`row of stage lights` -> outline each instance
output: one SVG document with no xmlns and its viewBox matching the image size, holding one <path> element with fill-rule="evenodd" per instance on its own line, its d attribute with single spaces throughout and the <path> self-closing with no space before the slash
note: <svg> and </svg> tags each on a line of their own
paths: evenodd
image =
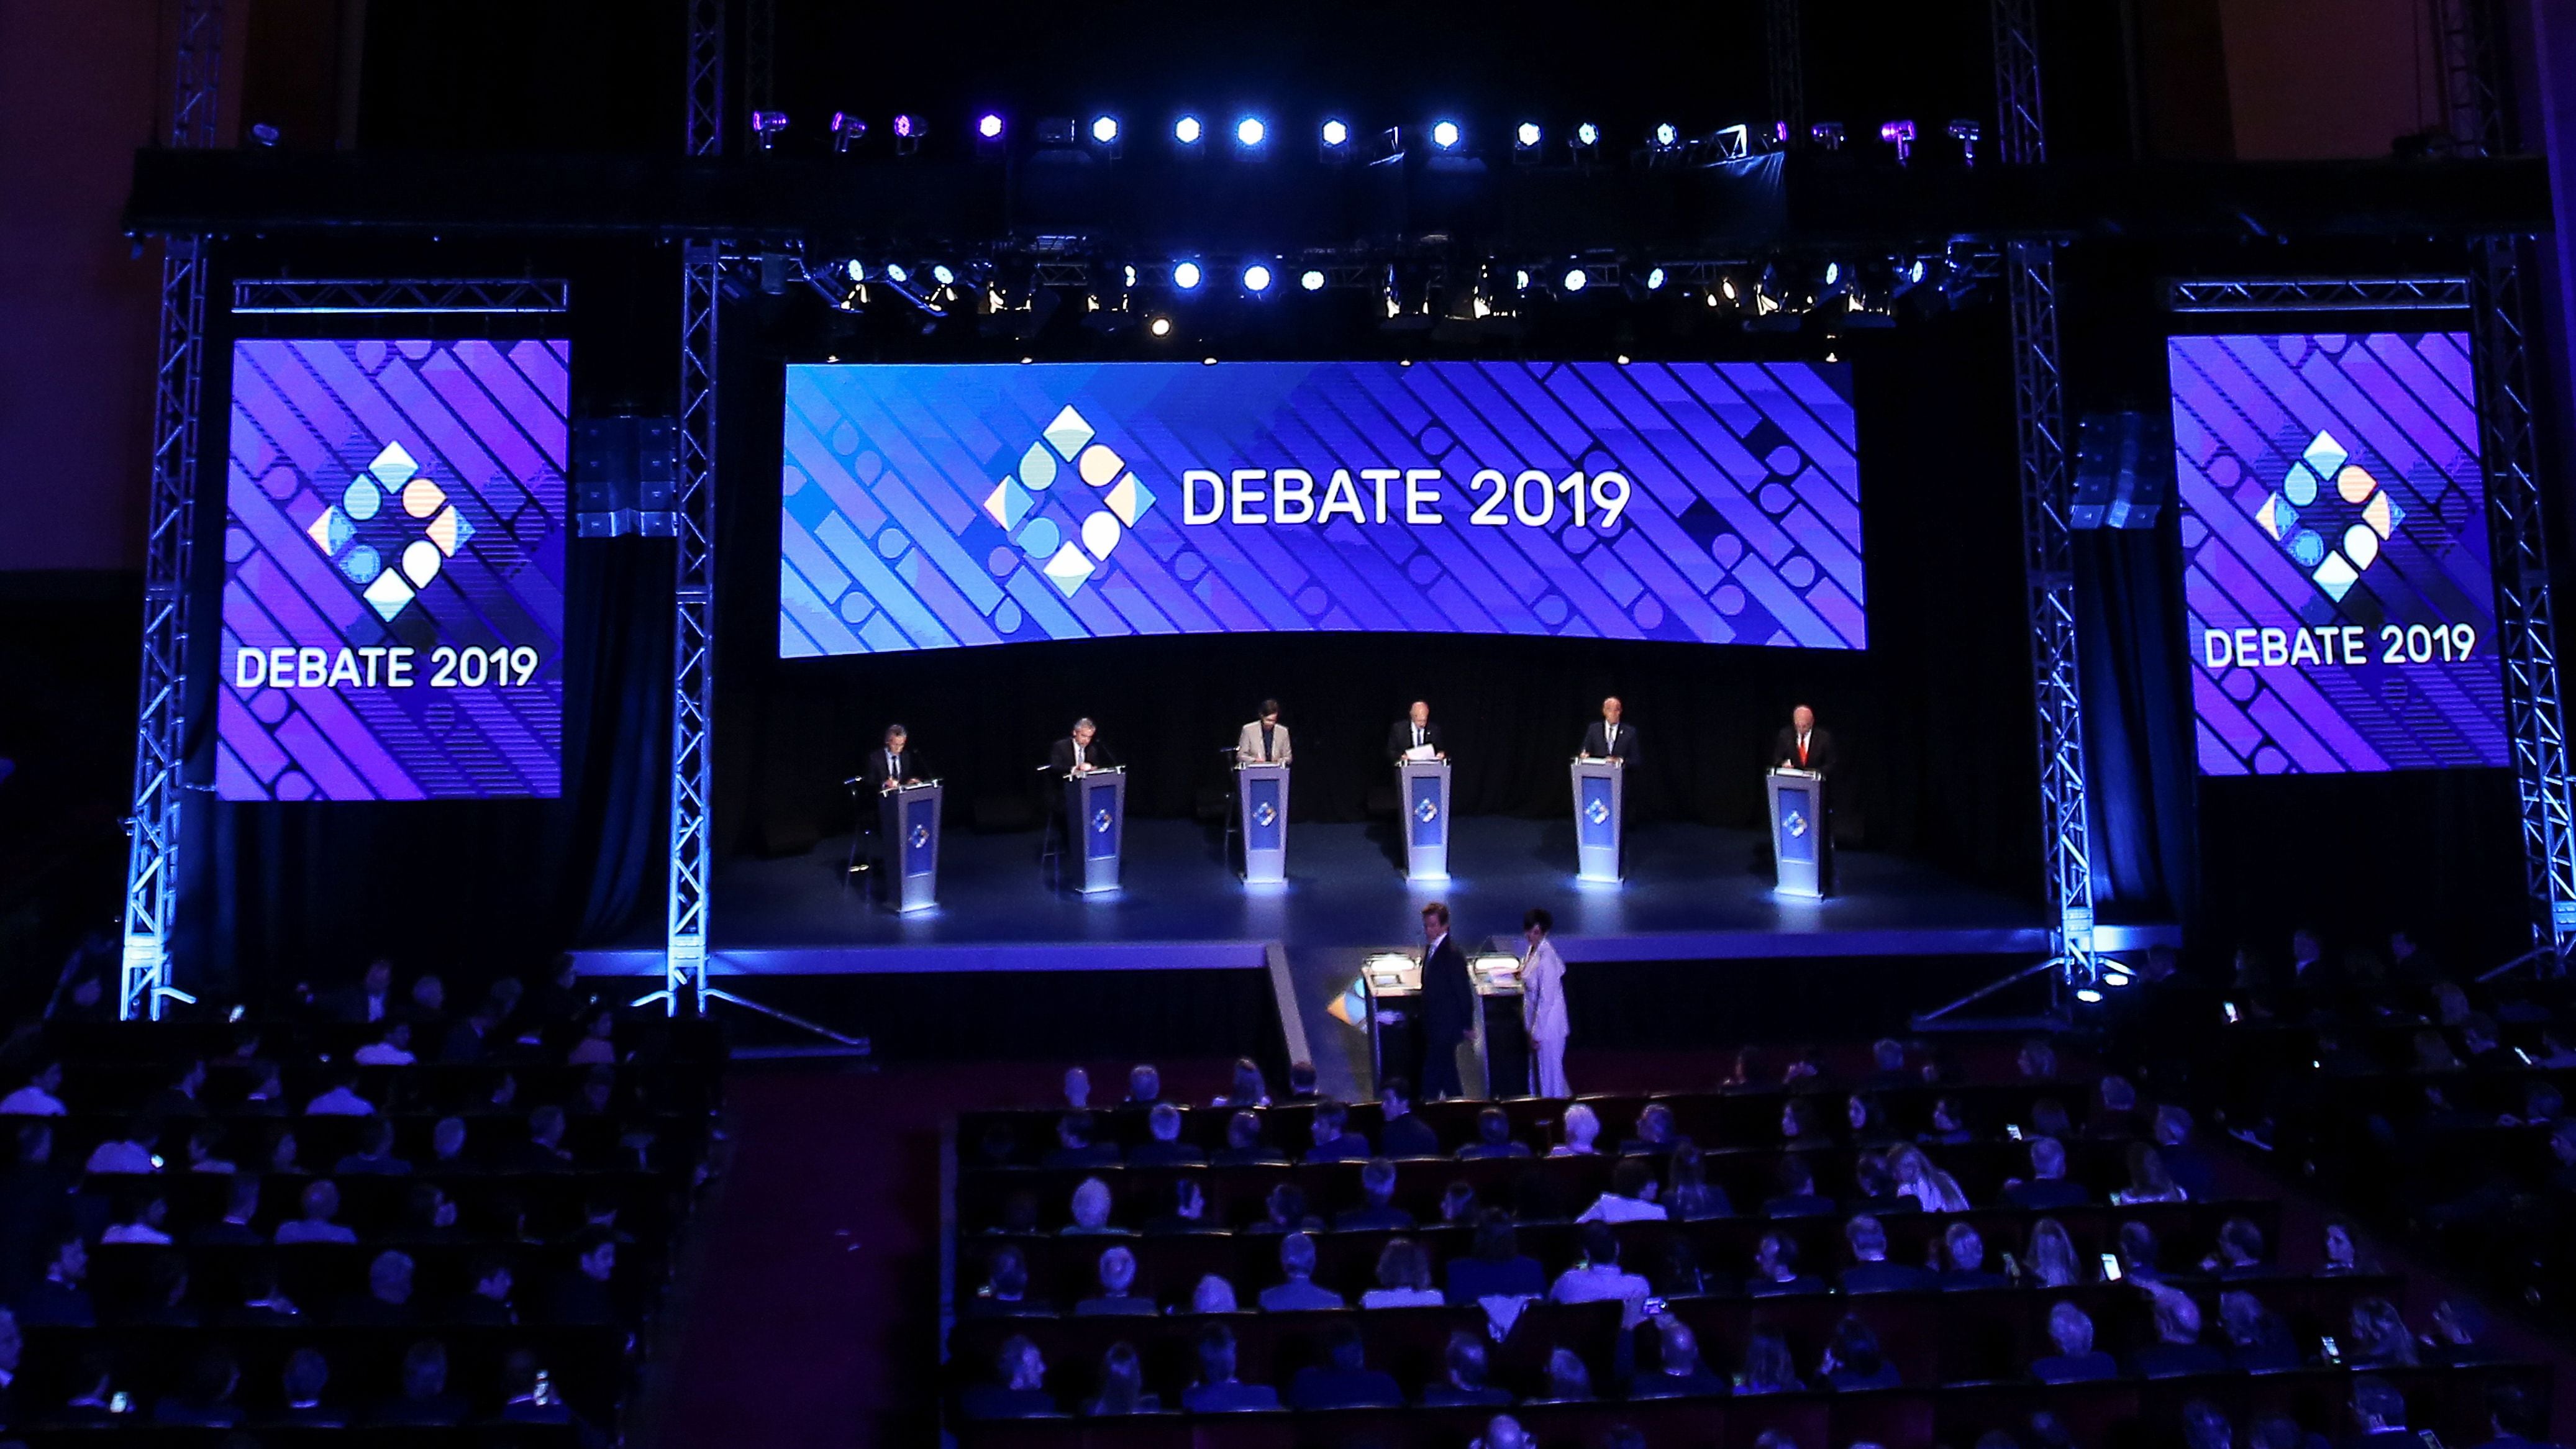
<svg viewBox="0 0 2576 1449">
<path fill-rule="evenodd" d="M 1004 272 L 992 262 L 837 260 L 808 278 L 834 307 L 855 313 L 880 300 L 899 300 L 935 319 L 966 309 L 990 318 L 1033 317 L 1036 326 L 1074 293 L 1097 327 L 1115 328 L 1143 318 L 1154 337 L 1172 336 L 1174 312 L 1228 295 L 1255 304 L 1285 292 L 1376 292 L 1390 327 L 1433 315 L 1435 286 L 1427 270 L 1398 264 L 1296 264 L 1275 256 L 1225 259 L 1190 257 L 1083 270 L 1080 283 L 1051 282 L 1035 271 Z M 1544 302 L 1574 303 L 1600 293 L 1636 302 L 1697 297 L 1703 307 L 1737 318 L 1748 331 L 1794 332 L 1821 317 L 1831 330 L 1892 327 L 1904 306 L 1926 314 L 1959 305 L 1984 276 L 1974 256 L 1944 252 L 1861 260 L 1630 264 L 1609 256 L 1486 266 L 1462 286 L 1440 286 L 1442 315 L 1478 319 Z"/>
<path fill-rule="evenodd" d="M 1786 145 L 1790 137 L 1785 123 L 1763 131 L 1743 125 L 1725 127 L 1705 137 L 1689 137 L 1672 121 L 1650 127 L 1641 146 L 1650 158 L 1734 159 Z M 1064 116 L 1040 120 L 1036 132 L 1041 149 L 1084 147 L 1111 160 L 1123 154 L 1128 134 L 1124 119 L 1104 112 L 1082 122 Z M 1267 159 L 1276 131 L 1268 118 L 1248 113 L 1234 119 L 1226 132 L 1239 159 Z M 1328 163 L 1348 162 L 1361 154 L 1360 133 L 1345 119 L 1330 117 L 1314 130 L 1318 159 Z M 1184 159 L 1205 154 L 1215 131 L 1200 114 L 1186 111 L 1173 120 L 1167 135 L 1173 152 Z M 1004 154 L 1013 130 L 1003 113 L 988 110 L 976 116 L 970 127 L 977 154 L 990 158 Z M 1549 150 L 1548 130 L 1535 120 L 1523 120 L 1510 131 L 1513 159 L 1526 165 L 1540 162 Z M 869 122 L 850 112 L 835 112 L 828 125 L 833 152 L 845 155 L 857 149 L 869 133 Z M 916 113 L 900 113 L 888 124 L 896 155 L 913 155 L 930 132 L 930 122 Z M 1467 148 L 1469 134 L 1458 120 L 1441 117 L 1423 129 L 1434 155 L 1462 154 Z M 1600 126 L 1589 121 L 1576 124 L 1559 138 L 1576 161 L 1597 160 L 1606 139 Z M 1899 164 L 1910 163 L 1920 131 L 1912 119 L 1883 122 L 1877 132 Z M 772 152 L 792 124 L 786 112 L 753 111 L 750 125 L 759 150 Z M 1959 118 L 1945 128 L 1964 164 L 1974 167 L 1983 127 L 1974 120 Z M 1807 140 L 1827 152 L 1840 152 L 1850 137 L 1843 123 L 1827 121 L 1809 126 Z M 1377 133 L 1375 156 L 1398 156 L 1406 151 L 1407 133 L 1399 126 Z"/>
</svg>

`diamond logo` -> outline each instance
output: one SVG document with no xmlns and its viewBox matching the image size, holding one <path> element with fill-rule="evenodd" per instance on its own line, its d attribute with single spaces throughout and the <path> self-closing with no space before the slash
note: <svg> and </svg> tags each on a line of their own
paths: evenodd
<svg viewBox="0 0 2576 1449">
<path fill-rule="evenodd" d="M 930 830 L 926 824 L 916 823 L 911 832 L 910 841 L 913 848 L 918 849 L 926 847 L 930 840 Z"/>
<path fill-rule="evenodd" d="M 1588 820 L 1597 826 L 1607 823 L 1610 812 L 1605 802 L 1597 798 L 1589 802 L 1585 813 Z"/>
<path fill-rule="evenodd" d="M 1095 834 L 1105 834 L 1112 828 L 1113 818 L 1108 808 L 1104 807 L 1096 812 L 1092 820 L 1092 828 Z"/>
<path fill-rule="evenodd" d="M 2351 461 L 2349 453 L 2330 431 L 2320 430 L 2252 516 L 2329 599 L 2339 604 L 2365 571 L 2370 568 L 2405 517 L 2404 510 L 2369 470 Z"/>
<path fill-rule="evenodd" d="M 1256 805 L 1253 815 L 1254 823 L 1266 829 L 1277 822 L 1278 815 L 1271 803 L 1264 801 Z"/>
<path fill-rule="evenodd" d="M 442 486 L 422 472 L 421 464 L 398 441 L 385 444 L 361 473 L 350 479 L 336 502 L 327 503 L 303 531 L 360 591 L 363 601 L 389 624 L 440 574 L 444 563 L 477 534 Z M 388 492 L 402 505 L 399 514 L 386 508 Z"/>
<path fill-rule="evenodd" d="M 1439 807 L 1433 798 L 1427 795 L 1418 801 L 1413 812 L 1416 819 L 1425 824 L 1429 824 L 1439 816 Z"/>
<path fill-rule="evenodd" d="M 1097 431 L 1073 406 L 1066 405 L 1017 459 L 1014 472 L 1002 478 L 982 500 L 981 511 L 1016 541 L 1063 597 L 1072 598 L 1099 572 L 1132 529 L 1156 502 L 1156 496 L 1131 470 L 1117 451 L 1097 440 Z M 1099 501 L 1078 519 L 1041 514 L 1047 498 L 1061 495 L 1056 486 L 1068 464 Z M 1080 490 L 1062 495 L 1069 511 Z"/>
<path fill-rule="evenodd" d="M 1803 838 L 1809 831 L 1809 824 L 1802 812 L 1792 810 L 1785 819 L 1784 827 L 1791 838 Z"/>
</svg>

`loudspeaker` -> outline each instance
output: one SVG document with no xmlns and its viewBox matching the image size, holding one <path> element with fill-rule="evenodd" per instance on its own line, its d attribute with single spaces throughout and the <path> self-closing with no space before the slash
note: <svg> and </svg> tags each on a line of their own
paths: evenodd
<svg viewBox="0 0 2576 1449">
<path fill-rule="evenodd" d="M 2170 417 L 2162 413 L 2123 412 L 2085 415 L 2080 422 L 2070 526 L 2077 529 L 2152 529 L 2172 495 L 2174 470 Z"/>
<path fill-rule="evenodd" d="M 574 421 L 572 482 L 578 538 L 669 537 L 674 532 L 675 424 L 671 419 L 619 415 Z"/>
</svg>

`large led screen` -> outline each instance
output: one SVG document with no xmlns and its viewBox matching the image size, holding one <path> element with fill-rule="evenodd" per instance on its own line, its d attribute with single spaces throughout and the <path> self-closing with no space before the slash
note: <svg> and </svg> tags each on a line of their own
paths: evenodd
<svg viewBox="0 0 2576 1449">
<path fill-rule="evenodd" d="M 1855 649 L 1866 645 L 1860 511 L 1849 370 L 1817 364 L 1274 363 L 1071 365 L 796 365 L 787 370 L 784 426 L 780 654 L 790 657 L 1115 636 L 1255 631 L 1469 632 Z"/>
<path fill-rule="evenodd" d="M 2471 363 L 2463 334 L 2176 336 L 2168 344 L 2199 767 L 2207 775 L 2355 772 L 2508 764 Z"/>
<path fill-rule="evenodd" d="M 216 793 L 229 800 L 369 800 L 556 795 L 559 789 L 568 347 L 563 341 L 255 340 L 234 345 L 218 704 Z"/>
</svg>

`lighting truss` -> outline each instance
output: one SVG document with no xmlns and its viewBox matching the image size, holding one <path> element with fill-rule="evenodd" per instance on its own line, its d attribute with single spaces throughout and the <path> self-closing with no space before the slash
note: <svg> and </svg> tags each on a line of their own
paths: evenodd
<svg viewBox="0 0 2576 1449">
<path fill-rule="evenodd" d="M 1768 90 L 1772 119 L 1786 126 L 1788 147 L 1799 150 L 1806 142 L 1800 0 L 1766 0 L 1764 29 Z"/>
<path fill-rule="evenodd" d="M 234 281 L 232 312 L 237 315 L 326 315 L 398 312 L 409 314 L 479 314 L 502 315 L 563 313 L 569 310 L 569 284 L 561 279 L 431 279 L 415 280 L 274 279 Z"/>
<path fill-rule="evenodd" d="M 165 237 L 162 268 L 135 756 L 117 1010 L 120 1020 L 161 1017 L 167 1000 L 194 1001 L 172 983 L 170 951 L 176 924 L 187 713 L 188 584 L 193 553 L 206 292 L 207 240 L 200 235 Z M 172 120 L 166 143 L 173 149 L 209 149 L 216 142 L 223 19 L 221 0 L 182 0 L 177 33 Z"/>
<path fill-rule="evenodd" d="M 2462 276 L 2410 276 L 2396 277 L 2318 278 L 2285 277 L 2170 280 L 2167 286 L 2167 308 L 2177 313 L 2395 311 L 2468 309 L 2472 301 L 2469 280 Z"/>
<path fill-rule="evenodd" d="M 686 89 L 686 154 L 693 158 L 711 158 L 723 155 L 725 39 L 725 0 L 687 0 Z"/>
<path fill-rule="evenodd" d="M 695 1010 L 704 1013 L 711 850 L 711 710 L 714 696 L 712 627 L 716 460 L 718 443 L 718 350 L 723 245 L 710 239 L 687 242 L 683 261 L 679 399 L 673 502 L 676 554 L 669 808 L 669 860 L 665 987 L 661 997 L 667 1014 L 678 1014 L 683 993 L 695 993 Z"/>
<path fill-rule="evenodd" d="M 2084 990 L 2097 981 L 2088 811 L 2069 514 L 2072 503 L 2054 276 L 2054 242 L 2013 241 L 2006 254 L 2023 513 L 2026 583 L 2042 814 L 2045 901 L 2054 954 L 2064 965 L 2054 980 Z M 2008 165 L 2043 165 L 2046 155 L 2035 0 L 1995 0 L 1992 9 L 1998 101 L 1998 159 Z"/>
<path fill-rule="evenodd" d="M 2566 955 L 2576 944 L 2576 820 L 2571 813 L 2565 721 L 2559 682 L 2526 329 L 2526 300 L 2518 237 L 2490 237 L 2479 242 L 2472 333 L 2476 353 L 2482 465 L 2488 495 L 2508 725 L 2514 755 L 2534 949 L 2545 952 L 2552 971 L 2564 971 Z"/>
</svg>

